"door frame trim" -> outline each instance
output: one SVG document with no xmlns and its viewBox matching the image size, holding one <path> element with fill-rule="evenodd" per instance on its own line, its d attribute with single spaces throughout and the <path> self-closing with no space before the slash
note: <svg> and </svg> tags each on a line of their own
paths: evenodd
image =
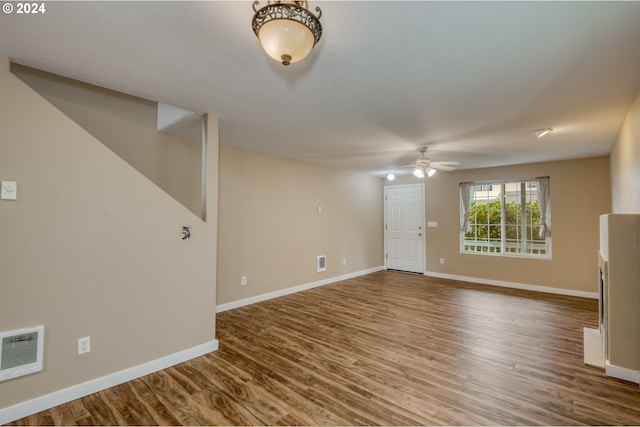
<svg viewBox="0 0 640 427">
<path fill-rule="evenodd" d="M 387 258 L 388 251 L 387 250 L 387 189 L 414 188 L 419 187 L 422 191 L 422 196 L 423 198 L 421 207 L 422 219 L 423 241 L 423 270 L 420 274 L 425 275 L 427 270 L 426 257 L 426 208 L 425 206 L 426 202 L 425 185 L 423 181 L 418 183 L 409 184 L 385 185 L 383 191 L 383 216 L 384 254 L 384 269 L 388 271 Z"/>
</svg>

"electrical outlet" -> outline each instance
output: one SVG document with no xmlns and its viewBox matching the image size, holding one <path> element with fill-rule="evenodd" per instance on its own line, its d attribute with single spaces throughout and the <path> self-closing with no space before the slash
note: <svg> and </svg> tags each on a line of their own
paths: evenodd
<svg viewBox="0 0 640 427">
<path fill-rule="evenodd" d="M 247 278 L 246 276 L 242 276 L 241 279 L 241 285 L 243 286 L 247 285 Z"/>
<path fill-rule="evenodd" d="M 344 267 L 345 266 L 347 265 L 347 259 L 345 258 L 343 258 L 343 263 L 342 261 Z"/>
<path fill-rule="evenodd" d="M 445 264 L 445 258 L 440 258 L 439 261 L 441 265 Z"/>
<path fill-rule="evenodd" d="M 89 353 L 91 350 L 90 341 L 90 337 L 86 337 L 78 339 L 78 355 Z"/>
</svg>

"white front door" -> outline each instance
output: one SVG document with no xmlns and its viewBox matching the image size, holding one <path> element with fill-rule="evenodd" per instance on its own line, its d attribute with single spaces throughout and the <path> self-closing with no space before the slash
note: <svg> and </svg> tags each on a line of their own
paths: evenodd
<svg viewBox="0 0 640 427">
<path fill-rule="evenodd" d="M 425 251 L 424 230 L 424 184 L 413 184 L 409 185 L 389 186 L 385 187 L 385 238 L 386 264 L 387 268 L 424 274 L 424 255 Z"/>
</svg>

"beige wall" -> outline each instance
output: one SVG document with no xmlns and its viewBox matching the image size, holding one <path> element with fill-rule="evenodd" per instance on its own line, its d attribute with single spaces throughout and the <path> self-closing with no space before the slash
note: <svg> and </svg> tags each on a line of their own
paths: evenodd
<svg viewBox="0 0 640 427">
<path fill-rule="evenodd" d="M 609 212 L 610 201 L 609 166 L 607 157 L 576 160 L 449 172 L 440 172 L 430 179 L 425 179 L 426 221 L 438 221 L 438 228 L 426 228 L 426 270 L 436 273 L 585 292 L 597 292 L 597 253 L 599 242 L 599 215 Z M 552 260 L 542 260 L 460 253 L 459 244 L 460 216 L 459 182 L 529 178 L 549 175 L 551 180 L 552 238 Z M 399 182 L 416 182 L 413 178 L 404 177 Z M 439 264 L 439 258 L 445 258 L 445 265 Z"/>
<path fill-rule="evenodd" d="M 0 300 L 0 331 L 42 324 L 46 326 L 45 371 L 0 383 L 0 408 L 214 340 L 216 306 L 383 265 L 383 192 L 380 178 L 322 168 L 298 162 L 220 145 L 219 190 L 217 169 L 209 169 L 207 223 L 182 206 L 16 78 L 9 71 L 9 60 L 0 56 L 0 179 L 18 180 L 20 197 L 16 202 L 0 201 L 0 281 L 5 295 Z M 436 273 L 596 293 L 598 216 L 611 210 L 611 187 L 617 209 L 638 212 L 640 101 L 635 100 L 611 159 L 613 188 L 609 176 L 609 161 L 607 157 L 442 173 L 426 181 L 426 221 L 438 221 L 438 228 L 426 229 L 426 270 Z M 459 254 L 459 182 L 532 177 L 551 176 L 553 260 L 539 260 Z M 118 143 L 126 118 L 97 106 L 84 112 L 66 90 L 46 95 L 94 134 Z M 160 186 L 175 173 L 168 159 L 176 157 L 175 147 L 160 143 L 159 147 L 110 146 Z M 199 197 L 199 145 L 180 148 L 181 165 L 196 168 L 198 173 L 179 183 L 193 189 L 196 178 L 198 191 L 180 201 L 199 213 L 194 201 Z M 218 163 L 217 121 L 209 116 L 209 164 Z M 76 356 L 76 340 L 89 334 L 92 339 L 92 353 Z M 148 107 L 124 97 L 132 113 L 151 121 Z M 327 255 L 327 272 L 315 272 L 316 255 Z M 182 225 L 190 225 L 194 236 L 188 242 L 178 239 Z M 149 148 L 158 151 L 146 158 L 143 154 Z M 240 276 L 247 276 L 248 284 L 241 287 Z M 16 302 L 28 300 L 28 310 Z M 183 191 L 164 188 L 175 196 Z M 416 182 L 406 177 L 395 183 Z"/>
<path fill-rule="evenodd" d="M 640 213 L 640 91 L 636 97 L 635 101 L 630 109 L 610 157 L 611 167 L 612 199 L 612 213 Z"/>
<path fill-rule="evenodd" d="M 220 150 L 220 171 L 218 283 L 218 304 L 228 303 L 383 265 L 382 179 L 370 176 L 327 169 L 299 162 L 229 147 L 221 145 Z M 318 255 L 327 255 L 327 272 L 316 273 L 316 259 Z M 241 276 L 247 276 L 247 286 L 241 286 Z M 319 205 L 323 213 L 316 213 Z"/>
<path fill-rule="evenodd" d="M 194 138 L 157 131 L 157 103 L 151 101 L 15 64 L 11 64 L 11 71 L 50 102 L 161 188 L 193 212 L 199 215 L 201 207 L 201 132 L 197 132 Z"/>
<path fill-rule="evenodd" d="M 0 200 L 0 280 L 2 292 L 0 300 L 0 330 L 5 331 L 39 325 L 45 325 L 44 371 L 0 383 L 0 409 L 5 407 L 213 341 L 215 328 L 217 170 L 213 167 L 208 176 L 209 219 L 206 223 L 173 199 L 9 72 L 9 59 L 0 58 L 0 179 L 18 181 L 17 201 Z M 217 120 L 210 116 L 210 164 L 217 164 Z M 77 338 L 91 336 L 92 353 L 77 356 Z M 192 227 L 192 240 L 182 241 L 179 232 L 184 224 Z"/>
</svg>

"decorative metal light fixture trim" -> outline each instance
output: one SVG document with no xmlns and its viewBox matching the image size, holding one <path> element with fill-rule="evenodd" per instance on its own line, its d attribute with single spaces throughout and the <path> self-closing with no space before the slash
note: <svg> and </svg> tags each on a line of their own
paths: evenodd
<svg viewBox="0 0 640 427">
<path fill-rule="evenodd" d="M 317 16 L 308 10 L 308 2 L 295 0 L 276 0 L 259 9 L 256 8 L 260 1 L 253 2 L 254 15 L 252 21 L 253 30 L 268 55 L 286 66 L 304 59 L 321 38 L 322 32 L 322 27 L 319 20 L 322 14 L 321 8 L 316 7 Z"/>
</svg>

